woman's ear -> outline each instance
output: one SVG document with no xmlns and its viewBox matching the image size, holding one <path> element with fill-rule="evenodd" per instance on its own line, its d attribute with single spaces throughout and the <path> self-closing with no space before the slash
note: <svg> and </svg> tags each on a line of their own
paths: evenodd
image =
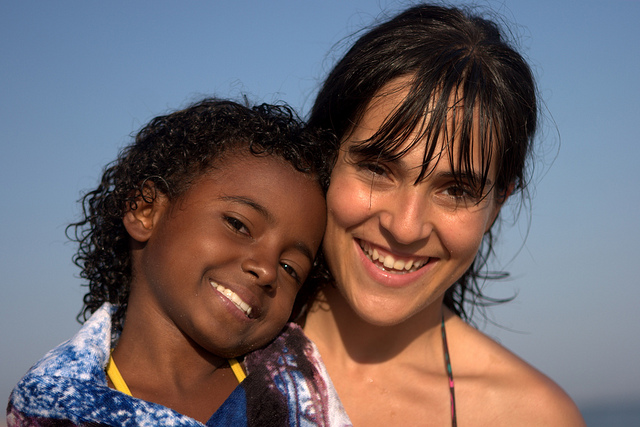
<svg viewBox="0 0 640 427">
<path fill-rule="evenodd" d="M 508 186 L 504 191 L 499 193 L 498 196 L 498 202 L 499 206 L 502 206 L 510 196 L 512 193 L 515 187 L 515 183 L 511 182 Z"/>
<path fill-rule="evenodd" d="M 492 219 L 489 223 L 489 225 L 485 231 L 486 234 L 493 226 L 497 218 L 502 207 L 508 198 L 512 193 L 515 187 L 515 183 L 511 183 L 505 190 L 497 193 L 495 197 L 496 197 L 493 215 Z"/>
<path fill-rule="evenodd" d="M 149 240 L 163 212 L 168 204 L 168 200 L 164 194 L 156 190 L 152 182 L 146 182 L 143 189 L 143 194 L 138 194 L 135 201 L 131 203 L 123 218 L 123 223 L 129 235 L 135 240 L 143 243 Z"/>
</svg>

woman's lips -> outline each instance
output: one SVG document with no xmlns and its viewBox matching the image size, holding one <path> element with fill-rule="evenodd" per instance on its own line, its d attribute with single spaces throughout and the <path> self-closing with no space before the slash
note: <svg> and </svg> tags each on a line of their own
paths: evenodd
<svg viewBox="0 0 640 427">
<path fill-rule="evenodd" d="M 417 271 L 429 262 L 430 258 L 418 257 L 403 257 L 396 255 L 392 255 L 372 246 L 372 244 L 363 241 L 359 241 L 360 248 L 369 260 L 378 268 L 384 271 L 399 274 L 411 273 Z"/>
</svg>

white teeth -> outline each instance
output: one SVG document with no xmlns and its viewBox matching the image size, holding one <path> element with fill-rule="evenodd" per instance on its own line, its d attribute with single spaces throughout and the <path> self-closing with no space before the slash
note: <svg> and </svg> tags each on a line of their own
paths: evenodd
<svg viewBox="0 0 640 427">
<path fill-rule="evenodd" d="M 383 265 L 387 268 L 393 268 L 395 263 L 393 257 L 389 256 L 388 256 L 384 258 Z"/>
<path fill-rule="evenodd" d="M 384 255 L 374 248 L 372 249 L 368 243 L 361 243 L 361 247 L 367 256 L 373 261 L 378 261 L 387 269 L 391 269 L 401 271 L 415 271 L 425 265 L 428 260 L 410 260 L 406 261 L 400 260 L 396 260 L 392 255 Z"/>
<path fill-rule="evenodd" d="M 229 289 L 225 288 L 214 281 L 210 281 L 210 284 L 223 295 L 232 302 L 249 317 L 252 311 L 252 307 L 241 299 L 239 296 Z"/>
</svg>

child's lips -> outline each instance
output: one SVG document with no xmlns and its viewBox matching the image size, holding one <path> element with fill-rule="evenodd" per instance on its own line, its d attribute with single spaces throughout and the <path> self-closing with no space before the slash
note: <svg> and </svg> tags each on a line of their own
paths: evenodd
<svg viewBox="0 0 640 427">
<path fill-rule="evenodd" d="M 233 303 L 237 308 L 244 312 L 247 317 L 251 319 L 255 318 L 256 311 L 253 306 L 245 301 L 237 294 L 233 291 L 227 288 L 212 280 L 210 280 L 211 286 Z"/>
</svg>

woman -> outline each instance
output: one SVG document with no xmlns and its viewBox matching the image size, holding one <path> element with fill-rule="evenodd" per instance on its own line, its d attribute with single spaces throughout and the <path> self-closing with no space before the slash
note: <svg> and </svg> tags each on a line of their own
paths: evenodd
<svg viewBox="0 0 640 427">
<path fill-rule="evenodd" d="M 479 286 L 488 275 L 484 268 L 493 244 L 492 227 L 506 198 L 520 194 L 526 185 L 526 167 L 537 124 L 536 87 L 529 67 L 520 55 L 507 44 L 494 23 L 472 16 L 458 9 L 424 5 L 411 8 L 363 35 L 332 70 L 320 91 L 310 116 L 310 125 L 332 129 L 340 146 L 327 196 L 329 214 L 323 251 L 333 278 L 319 292 L 306 317 L 304 331 L 316 343 L 348 413 L 355 425 L 491 425 L 585 425 L 571 399 L 549 379 L 465 322 L 468 308 L 483 301 Z"/>
</svg>

